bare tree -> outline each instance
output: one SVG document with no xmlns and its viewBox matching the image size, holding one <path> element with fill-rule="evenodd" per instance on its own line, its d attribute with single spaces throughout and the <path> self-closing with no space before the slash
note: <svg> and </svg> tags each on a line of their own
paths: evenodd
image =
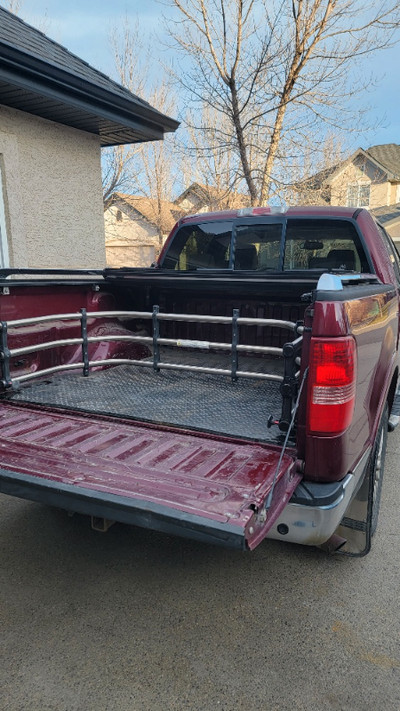
<svg viewBox="0 0 400 711">
<path fill-rule="evenodd" d="M 21 8 L 22 4 L 21 0 L 9 0 L 6 4 L 7 9 L 11 12 L 16 15 L 19 15 L 20 13 Z"/>
<path fill-rule="evenodd" d="M 164 140 L 117 147 L 104 151 L 103 160 L 103 190 L 105 211 L 112 204 L 115 193 L 123 192 L 137 198 L 148 219 L 157 227 L 160 248 L 165 236 L 171 230 L 173 217 L 171 212 L 177 184 L 181 185 L 181 175 L 183 156 L 176 151 L 176 140 L 174 135 L 167 135 Z M 177 98 L 166 71 L 160 66 L 156 75 L 151 55 L 151 45 L 146 46 L 138 21 L 132 27 L 126 17 L 120 28 L 113 30 L 110 40 L 113 51 L 117 78 L 122 85 L 144 98 L 155 108 L 164 114 L 176 114 Z"/>
<path fill-rule="evenodd" d="M 190 182 L 200 183 L 210 208 L 218 210 L 245 206 L 249 204 L 247 193 L 243 195 L 239 192 L 241 180 L 240 166 L 233 151 L 229 150 L 217 139 L 222 131 L 227 135 L 231 128 L 226 116 L 222 115 L 212 107 L 206 104 L 202 107 L 201 118 L 201 124 L 207 127 L 207 131 L 193 129 L 196 121 L 193 115 L 187 119 L 187 141 L 182 150 L 195 157 L 195 161 L 191 161 L 192 170 Z"/>
<path fill-rule="evenodd" d="M 120 84 L 133 93 L 140 95 L 145 94 L 149 70 L 149 52 L 145 48 L 138 21 L 132 26 L 126 15 L 118 28 L 113 28 L 110 33 L 110 44 L 113 54 L 116 77 Z M 133 144 L 126 146 L 115 146 L 102 149 L 103 195 L 104 211 L 111 205 L 113 194 L 118 191 L 128 191 L 139 182 L 138 166 L 135 160 L 142 149 L 142 144 Z"/>
<path fill-rule="evenodd" d="M 138 191 L 149 199 L 154 216 L 153 221 L 157 228 L 160 247 L 171 228 L 170 219 L 173 200 L 176 196 L 176 186 L 182 184 L 182 176 L 187 158 L 177 150 L 177 143 L 174 135 L 168 135 L 161 141 L 145 143 L 140 153 L 137 157 L 136 163 L 140 177 L 138 184 Z M 148 95 L 147 98 L 151 105 L 163 113 L 170 114 L 176 112 L 177 97 L 167 77 L 164 75 Z"/>
<path fill-rule="evenodd" d="M 396 41 L 400 20 L 400 6 L 396 0 L 383 0 L 377 5 L 356 0 L 203 0 L 167 0 L 177 13 L 169 23 L 169 30 L 176 46 L 186 57 L 178 76 L 191 101 L 200 107 L 205 103 L 224 117 L 217 131 L 202 120 L 192 124 L 192 128 L 205 132 L 210 146 L 217 145 L 234 152 L 252 203 L 267 201 L 288 179 L 281 172 L 290 155 L 296 160 L 302 148 L 302 136 L 312 134 L 316 142 L 324 140 L 323 124 L 349 130 L 353 116 L 350 99 L 355 83 L 359 93 L 369 82 L 356 73 L 365 57 L 388 47 Z"/>
<path fill-rule="evenodd" d="M 141 149 L 141 145 L 125 146 L 122 145 L 104 149 L 102 151 L 102 173 L 103 195 L 103 202 L 104 210 L 107 210 L 113 202 L 113 195 L 117 192 L 129 192 L 133 187 L 137 187 L 139 180 L 137 160 L 137 156 Z"/>
<path fill-rule="evenodd" d="M 176 185 L 179 180 L 183 158 L 176 150 L 176 140 L 174 135 L 167 135 L 163 140 L 127 146 L 119 146 L 104 151 L 103 162 L 103 184 L 104 210 L 108 208 L 112 202 L 114 193 L 123 191 L 130 194 L 147 198 L 145 205 L 146 213 L 156 227 L 161 247 L 166 233 L 171 230 L 171 214 L 168 203 L 172 202 Z M 117 76 L 120 83 L 131 91 L 145 98 L 153 107 L 166 114 L 176 114 L 177 98 L 166 72 L 160 67 L 156 78 L 154 78 L 154 63 L 151 58 L 151 48 L 150 43 L 146 48 L 138 21 L 132 28 L 126 17 L 120 29 L 113 29 L 110 40 L 112 45 Z"/>
<path fill-rule="evenodd" d="M 348 153 L 348 148 L 345 140 L 335 131 L 326 135 L 320 150 L 316 152 L 313 136 L 304 137 L 301 154 L 295 165 L 293 160 L 289 160 L 289 165 L 284 167 L 284 159 L 281 160 L 282 171 L 291 176 L 290 183 L 281 186 L 280 194 L 284 202 L 289 205 L 325 205 L 331 201 L 331 191 L 327 182 L 329 178 L 339 166 L 343 164 L 345 157 Z M 341 204 L 345 197 L 341 195 Z"/>
</svg>

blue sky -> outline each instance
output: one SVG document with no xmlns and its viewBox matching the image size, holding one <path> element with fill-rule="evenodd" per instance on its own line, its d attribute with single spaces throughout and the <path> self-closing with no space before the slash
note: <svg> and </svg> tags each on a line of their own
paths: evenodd
<svg viewBox="0 0 400 711">
<path fill-rule="evenodd" d="M 163 34 L 163 25 L 162 14 L 168 12 L 166 5 L 156 0 L 112 0 L 106 3 L 99 0 L 31 0 L 20 0 L 20 16 L 28 22 L 40 28 L 56 41 L 63 45 L 96 68 L 111 75 L 113 71 L 113 64 L 108 42 L 109 33 L 111 28 L 118 25 L 119 20 L 126 14 L 134 22 L 138 17 L 142 30 L 150 35 L 157 32 L 159 36 Z M 400 44 L 380 54 L 366 64 L 364 76 L 368 76 L 373 72 L 375 76 L 376 86 L 371 86 L 371 90 L 360 98 L 360 105 L 369 105 L 371 123 L 381 123 L 367 134 L 355 134 L 351 141 L 352 146 L 366 148 L 370 145 L 382 143 L 400 143 L 400 82 L 399 78 L 400 56 Z M 155 56 L 160 56 L 166 51 L 160 42 L 155 40 L 154 45 Z M 354 82 L 354 94 L 357 102 L 357 78 Z M 0 0 L 0 4 L 7 7 L 7 3 Z"/>
<path fill-rule="evenodd" d="M 156 30 L 160 31 L 160 20 L 163 7 L 155 0 L 112 0 L 106 3 L 99 0 L 26 0 L 20 0 L 20 10 L 19 15 L 27 22 L 42 30 L 53 39 L 66 47 L 96 68 L 107 73 L 113 72 L 112 59 L 108 44 L 110 31 L 126 15 L 133 24 L 137 17 L 140 21 L 140 25 L 149 35 Z M 8 5 L 0 0 L 0 4 Z"/>
</svg>

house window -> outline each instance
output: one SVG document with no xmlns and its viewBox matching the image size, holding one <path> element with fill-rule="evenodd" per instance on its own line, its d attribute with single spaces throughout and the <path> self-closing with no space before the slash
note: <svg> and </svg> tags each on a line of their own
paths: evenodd
<svg viewBox="0 0 400 711">
<path fill-rule="evenodd" d="M 9 255 L 7 235 L 6 227 L 5 210 L 4 193 L 3 186 L 4 182 L 3 177 L 3 169 L 0 163 L 0 268 L 7 268 L 10 266 L 9 261 Z"/>
<path fill-rule="evenodd" d="M 368 207 L 370 202 L 370 183 L 354 183 L 352 184 L 348 184 L 347 189 L 347 205 L 350 207 Z"/>
<path fill-rule="evenodd" d="M 119 222 L 123 221 L 122 220 L 122 214 L 121 210 L 117 210 L 116 216 L 116 220 Z"/>
</svg>

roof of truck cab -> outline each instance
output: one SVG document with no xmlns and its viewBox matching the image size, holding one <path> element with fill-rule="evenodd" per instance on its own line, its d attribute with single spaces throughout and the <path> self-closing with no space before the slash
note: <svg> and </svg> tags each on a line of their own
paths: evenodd
<svg viewBox="0 0 400 711">
<path fill-rule="evenodd" d="M 352 218 L 356 213 L 360 212 L 360 208 L 333 206 L 295 206 L 281 211 L 274 207 L 263 207 L 247 208 L 240 210 L 230 210 L 192 214 L 181 218 L 180 224 L 196 222 L 195 223 L 213 220 L 224 220 L 241 219 L 261 217 L 273 217 L 277 218 L 294 217 L 302 217 L 306 216 L 313 217 L 335 217 Z"/>
</svg>

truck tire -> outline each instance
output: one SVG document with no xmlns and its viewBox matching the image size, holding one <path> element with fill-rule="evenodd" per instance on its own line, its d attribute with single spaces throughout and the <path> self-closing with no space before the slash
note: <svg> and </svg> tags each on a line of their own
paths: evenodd
<svg viewBox="0 0 400 711">
<path fill-rule="evenodd" d="M 386 451 L 388 428 L 388 406 L 386 402 L 383 412 L 370 458 L 369 469 L 371 480 L 371 484 L 372 488 L 371 493 L 372 498 L 370 511 L 371 521 L 371 538 L 374 534 L 377 526 L 381 497 L 383 476 Z"/>
</svg>

